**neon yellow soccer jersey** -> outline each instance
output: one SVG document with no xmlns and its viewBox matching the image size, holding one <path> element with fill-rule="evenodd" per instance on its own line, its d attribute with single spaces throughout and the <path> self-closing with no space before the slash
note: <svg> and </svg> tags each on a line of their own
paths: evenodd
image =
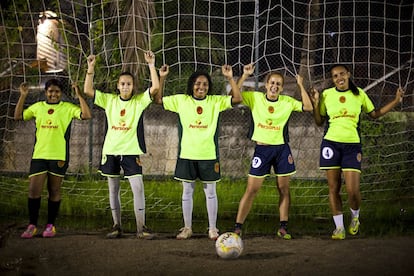
<svg viewBox="0 0 414 276">
<path fill-rule="evenodd" d="M 69 160 L 69 141 L 71 129 L 71 123 L 73 118 L 81 120 L 81 110 L 79 106 L 71 103 L 62 101 L 56 104 L 49 104 L 44 101 L 33 104 L 23 111 L 23 120 L 26 121 L 35 118 L 36 132 L 36 139 L 32 158 L 35 159 L 58 160 Z"/>
<path fill-rule="evenodd" d="M 360 143 L 360 133 L 359 128 L 361 111 L 368 113 L 372 112 L 374 109 L 374 105 L 365 92 L 359 87 L 359 95 L 354 95 L 351 90 L 340 92 L 333 87 L 323 91 L 321 95 L 319 107 L 321 116 L 327 116 L 327 121 L 324 138 L 331 141 L 346 143 Z"/>
<path fill-rule="evenodd" d="M 152 101 L 148 88 L 144 93 L 134 95 L 128 100 L 122 100 L 118 94 L 106 93 L 96 90 L 94 102 L 97 106 L 102 107 L 105 111 L 107 122 L 107 130 L 102 151 L 102 155 L 139 155 L 145 153 L 145 144 L 142 126 L 142 115 L 144 110 L 149 106 Z"/>
<path fill-rule="evenodd" d="M 198 100 L 189 95 L 179 94 L 170 96 L 163 98 L 164 109 L 178 113 L 179 117 L 179 157 L 183 159 L 198 160 L 213 160 L 218 158 L 218 125 L 219 113 L 232 107 L 231 102 L 231 96 L 208 95 L 202 100 Z"/>
<path fill-rule="evenodd" d="M 266 97 L 266 93 L 251 91 L 245 91 L 247 92 L 242 92 L 243 104 L 249 107 L 252 113 L 253 121 L 253 131 L 251 139 L 254 141 L 270 145 L 281 145 L 289 142 L 288 133 L 288 121 L 290 116 L 293 111 L 302 112 L 302 102 L 299 101 L 287 95 L 279 95 L 277 101 L 269 101 Z"/>
</svg>

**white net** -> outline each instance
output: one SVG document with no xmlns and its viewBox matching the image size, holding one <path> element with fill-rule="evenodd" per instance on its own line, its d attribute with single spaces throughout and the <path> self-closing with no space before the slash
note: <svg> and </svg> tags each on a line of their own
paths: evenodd
<svg viewBox="0 0 414 276">
<path fill-rule="evenodd" d="M 157 1 L 43 1 L 11 0 L 1 4 L 0 17 L 0 148 L 2 156 L 0 171 L 16 173 L 27 172 L 34 139 L 33 123 L 15 123 L 12 116 L 18 95 L 17 86 L 23 81 L 29 82 L 33 91 L 27 101 L 27 105 L 42 99 L 43 84 L 47 78 L 57 77 L 66 81 L 83 83 L 86 67 L 86 58 L 90 53 L 97 54 L 96 87 L 105 91 L 114 90 L 119 72 L 129 71 L 136 75 L 137 91 L 142 91 L 149 83 L 147 70 L 143 57 L 143 51 L 151 50 L 156 53 L 158 67 L 165 63 L 169 64 L 171 72 L 164 91 L 167 95 L 186 91 L 186 79 L 194 70 L 205 70 L 212 74 L 215 81 L 214 93 L 225 93 L 224 83 L 219 70 L 222 64 L 232 64 L 236 78 L 241 74 L 243 65 L 254 62 L 257 71 L 245 85 L 262 90 L 262 80 L 269 71 L 279 70 L 286 76 L 286 93 L 297 97 L 294 75 L 301 74 L 305 79 L 306 87 L 326 88 L 331 84 L 326 70 L 334 63 L 345 63 L 351 70 L 355 84 L 365 89 L 378 108 L 393 99 L 397 87 L 404 87 L 406 94 L 403 101 L 391 115 L 375 122 L 364 120 L 364 152 L 366 157 L 362 187 L 369 202 L 372 188 L 380 195 L 391 190 L 400 195 L 413 189 L 412 179 L 414 154 L 413 136 L 414 84 L 413 60 L 414 36 L 414 10 L 412 1 L 311 1 L 207 1 L 199 0 Z M 247 120 L 242 107 L 222 117 L 221 153 L 224 176 L 245 177 L 253 146 L 247 139 L 235 138 L 246 134 Z M 322 130 L 315 127 L 309 114 L 293 115 L 291 126 L 291 144 L 296 160 L 299 178 L 322 178 L 317 162 Z M 70 174 L 83 174 L 98 166 L 104 131 L 102 113 L 98 109 L 92 124 L 76 123 L 74 128 Z M 173 152 L 177 145 L 162 141 L 170 139 L 160 134 L 171 126 L 162 125 L 160 131 L 156 126 L 167 114 L 156 108 L 151 108 L 148 117 L 151 133 L 156 132 L 159 136 L 147 136 L 148 151 L 154 156 L 143 156 L 149 166 L 143 169 L 150 175 L 171 175 L 175 157 L 156 155 L 162 152 Z M 326 192 L 318 188 L 307 204 L 315 199 L 319 202 Z M 77 102 L 69 92 L 66 100 Z M 233 132 L 236 123 L 240 132 Z M 316 187 L 308 186 L 310 191 Z"/>
</svg>

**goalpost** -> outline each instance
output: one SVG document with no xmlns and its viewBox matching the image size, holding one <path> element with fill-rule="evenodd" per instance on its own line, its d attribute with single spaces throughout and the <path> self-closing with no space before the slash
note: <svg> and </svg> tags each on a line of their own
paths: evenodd
<svg viewBox="0 0 414 276">
<path fill-rule="evenodd" d="M 231 64 L 236 78 L 243 73 L 243 65 L 254 62 L 257 72 L 247 81 L 249 88 L 262 90 L 262 80 L 269 71 L 281 71 L 286 77 L 285 93 L 298 98 L 294 75 L 300 74 L 305 78 L 305 87 L 315 87 L 321 90 L 331 85 L 327 70 L 332 64 L 345 63 L 350 67 L 354 82 L 366 90 L 377 108 L 392 100 L 398 87 L 405 88 L 404 100 L 393 113 L 378 121 L 363 120 L 364 169 L 361 186 L 365 200 L 371 200 L 373 193 L 387 200 L 394 191 L 399 196 L 407 192 L 412 194 L 414 189 L 412 180 L 414 155 L 413 132 L 414 88 L 413 55 L 414 43 L 414 10 L 412 1 L 343 0 L 331 1 L 246 0 L 236 1 L 179 0 L 149 1 L 118 0 L 102 1 L 60 0 L 40 1 L 12 0 L 0 5 L 0 117 L 1 151 L 0 172 L 26 172 L 31 150 L 34 130 L 32 124 L 16 124 L 11 117 L 18 97 L 18 83 L 28 80 L 33 91 L 27 103 L 42 100 L 42 85 L 47 78 L 58 77 L 68 82 L 79 82 L 82 87 L 87 67 L 86 57 L 93 52 L 97 57 L 96 87 L 108 92 L 114 90 L 119 72 L 129 71 L 136 75 L 137 91 L 142 91 L 148 84 L 149 80 L 143 52 L 149 50 L 155 51 L 157 68 L 165 63 L 170 65 L 170 74 L 165 87 L 165 94 L 185 93 L 187 77 L 196 70 L 205 70 L 211 74 L 215 83 L 214 94 L 227 93 L 219 70 L 222 64 Z M 317 164 L 319 145 L 323 130 L 315 127 L 310 115 L 294 114 L 291 125 L 291 144 L 299 172 L 298 179 L 323 179 Z M 94 110 L 97 115 L 89 125 L 74 123 L 79 135 L 72 135 L 71 174 L 84 174 L 87 168 L 96 168 L 100 158 L 100 146 L 104 136 L 101 112 Z M 244 109 L 237 107 L 234 112 L 225 115 L 220 138 L 224 176 L 245 177 L 252 148 L 247 139 L 235 142 L 232 125 L 243 119 Z M 308 205 L 319 204 L 326 205 L 325 185 L 309 196 Z M 172 172 L 160 169 L 161 165 L 151 163 L 152 167 L 147 169 L 148 175 L 164 175 Z M 148 145 L 155 153 L 157 144 L 146 136 Z M 41 27 L 48 22 L 54 25 L 41 34 Z M 151 118 L 158 123 L 165 114 L 156 109 L 161 114 Z M 66 100 L 75 101 L 73 94 L 69 93 Z M 236 159 L 240 163 L 230 162 L 226 165 L 226 161 Z M 274 187 L 273 179 L 265 184 Z M 172 150 L 164 148 L 161 144 L 159 151 Z M 231 170 L 235 164 L 242 169 Z M 237 127 L 246 128 L 246 122 Z"/>
</svg>

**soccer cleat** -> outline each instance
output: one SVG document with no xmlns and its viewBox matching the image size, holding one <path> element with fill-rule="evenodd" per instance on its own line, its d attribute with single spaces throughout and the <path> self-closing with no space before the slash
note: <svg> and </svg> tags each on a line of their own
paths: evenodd
<svg viewBox="0 0 414 276">
<path fill-rule="evenodd" d="M 187 239 L 191 237 L 192 235 L 192 229 L 189 227 L 184 227 L 180 229 L 180 233 L 176 236 L 176 239 L 181 240 Z"/>
<path fill-rule="evenodd" d="M 112 239 L 119 238 L 122 236 L 122 231 L 121 227 L 117 224 L 115 224 L 112 228 L 111 232 L 106 235 L 106 238 Z"/>
<path fill-rule="evenodd" d="M 216 228 L 210 228 L 208 231 L 208 233 L 209 239 L 213 240 L 217 240 L 217 239 L 219 236 L 219 230 Z"/>
<path fill-rule="evenodd" d="M 358 217 L 354 217 L 351 221 L 351 223 L 348 229 L 349 234 L 354 235 L 356 235 L 358 233 L 360 224 Z"/>
<path fill-rule="evenodd" d="M 150 240 L 154 238 L 155 236 L 149 228 L 145 226 L 144 225 L 142 231 L 137 233 L 137 238 L 139 239 L 143 239 Z"/>
<path fill-rule="evenodd" d="M 338 228 L 334 230 L 331 237 L 334 240 L 344 240 L 346 236 L 346 233 L 344 228 Z"/>
<path fill-rule="evenodd" d="M 47 224 L 45 229 L 42 234 L 43 237 L 46 238 L 50 238 L 55 236 L 56 234 L 56 230 L 53 224 Z"/>
<path fill-rule="evenodd" d="M 26 230 L 22 233 L 21 238 L 29 239 L 34 237 L 37 233 L 37 229 L 35 225 L 31 224 L 29 224 Z"/>
<path fill-rule="evenodd" d="M 288 240 L 292 239 L 292 236 L 288 233 L 286 229 L 282 227 L 283 228 L 280 228 L 277 232 L 277 236 L 283 239 Z"/>
</svg>

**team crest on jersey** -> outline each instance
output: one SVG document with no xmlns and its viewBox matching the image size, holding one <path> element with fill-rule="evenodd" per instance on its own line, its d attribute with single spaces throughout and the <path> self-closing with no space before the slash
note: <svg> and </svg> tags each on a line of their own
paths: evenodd
<svg viewBox="0 0 414 276">
<path fill-rule="evenodd" d="M 58 163 L 57 164 L 59 168 L 61 168 L 65 165 L 65 161 L 60 160 L 56 162 Z"/>
<path fill-rule="evenodd" d="M 202 114 L 203 112 L 203 108 L 200 106 L 199 105 L 196 109 L 197 114 Z"/>
<path fill-rule="evenodd" d="M 52 126 L 52 120 L 48 119 L 46 122 L 46 124 L 50 126 L 51 124 Z"/>
<path fill-rule="evenodd" d="M 218 173 L 220 172 L 220 166 L 219 162 L 216 162 L 214 166 L 214 170 L 217 174 Z"/>
<path fill-rule="evenodd" d="M 290 153 L 288 157 L 288 162 L 289 164 L 293 164 L 294 162 L 293 157 Z"/>
<path fill-rule="evenodd" d="M 268 112 L 272 114 L 273 112 L 274 114 L 274 107 L 273 106 L 269 106 L 268 108 Z"/>
<path fill-rule="evenodd" d="M 339 99 L 339 100 L 341 103 L 345 103 L 346 101 L 346 97 L 345 96 L 341 96 Z"/>
<path fill-rule="evenodd" d="M 54 113 L 54 109 L 52 108 L 48 110 L 48 114 L 50 115 Z"/>
<path fill-rule="evenodd" d="M 126 110 L 124 109 L 123 108 L 120 112 L 120 116 L 125 116 Z"/>
</svg>

